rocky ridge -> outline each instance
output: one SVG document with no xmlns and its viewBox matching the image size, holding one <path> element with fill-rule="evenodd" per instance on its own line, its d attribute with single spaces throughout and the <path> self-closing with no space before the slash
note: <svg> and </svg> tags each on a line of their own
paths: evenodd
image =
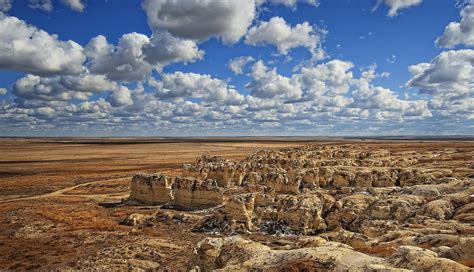
<svg viewBox="0 0 474 272">
<path fill-rule="evenodd" d="M 260 151 L 241 161 L 233 161 L 220 157 L 202 156 L 197 158 L 195 163 L 182 165 L 183 176 L 172 177 L 158 174 L 138 174 L 132 178 L 130 201 L 148 204 L 158 204 L 165 208 L 189 211 L 208 209 L 197 221 L 193 229 L 197 232 L 229 236 L 224 238 L 208 238 L 197 245 L 189 267 L 198 270 L 252 268 L 276 270 L 286 267 L 290 270 L 306 269 L 319 270 L 341 270 L 351 268 L 362 271 L 390 271 L 394 269 L 409 269 L 423 271 L 443 270 L 462 271 L 474 266 L 474 182 L 471 176 L 458 176 L 452 169 L 440 167 L 436 164 L 454 153 L 423 153 L 405 152 L 393 153 L 387 150 L 371 150 L 352 145 L 328 145 L 285 149 L 274 151 Z M 276 249 L 248 239 L 253 235 L 268 237 L 293 237 L 290 248 Z M 139 216 L 135 215 L 130 224 L 139 224 Z M 303 246 L 304 238 L 313 241 Z"/>
</svg>

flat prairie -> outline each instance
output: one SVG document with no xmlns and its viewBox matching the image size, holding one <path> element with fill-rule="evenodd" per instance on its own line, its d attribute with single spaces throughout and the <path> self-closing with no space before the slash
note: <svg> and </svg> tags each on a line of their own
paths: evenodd
<svg viewBox="0 0 474 272">
<path fill-rule="evenodd" d="M 351 144 L 366 147 L 375 150 L 383 148 L 393 152 L 442 152 L 448 149 L 456 153 L 448 159 L 435 162 L 441 167 L 452 169 L 456 176 L 472 178 L 474 146 L 473 141 L 460 139 L 450 140 L 391 140 L 369 139 L 364 140 L 328 138 L 204 138 L 188 139 L 154 138 L 0 138 L 0 270 L 49 269 L 128 269 L 131 263 L 152 261 L 169 270 L 185 270 L 188 264 L 189 256 L 196 244 L 208 235 L 191 231 L 194 222 L 167 221 L 157 222 L 151 227 L 132 227 L 120 224 L 126 216 L 133 213 L 153 214 L 157 207 L 144 205 L 121 205 L 117 203 L 129 197 L 131 177 L 137 173 L 161 173 L 169 175 L 181 175 L 181 164 L 194 162 L 197 156 L 205 155 L 220 156 L 233 160 L 241 160 L 259 150 L 270 150 L 308 145 L 328 145 Z M 434 164 L 427 160 L 418 163 Z"/>
</svg>

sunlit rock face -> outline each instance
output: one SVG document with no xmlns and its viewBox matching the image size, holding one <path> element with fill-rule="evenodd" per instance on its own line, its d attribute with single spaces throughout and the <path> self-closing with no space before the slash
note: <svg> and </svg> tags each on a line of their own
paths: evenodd
<svg viewBox="0 0 474 272">
<path fill-rule="evenodd" d="M 144 203 L 155 204 L 162 204 L 167 203 L 173 200 L 171 192 L 171 187 L 173 183 L 173 179 L 170 177 L 158 174 L 154 175 L 141 174 L 137 174 L 132 178 L 130 199 Z"/>
<path fill-rule="evenodd" d="M 148 204 L 168 204 L 174 207 L 188 210 L 206 208 L 221 205 L 223 201 L 223 189 L 219 186 L 215 180 L 208 179 L 203 181 L 192 177 L 171 177 L 158 174 L 159 175 L 137 174 L 132 179 L 130 200 Z"/>
<path fill-rule="evenodd" d="M 223 198 L 222 189 L 220 188 L 215 180 L 208 179 L 203 181 L 193 178 L 180 177 L 176 177 L 175 181 L 172 187 L 172 191 L 174 198 L 172 204 L 177 207 L 185 209 L 191 209 L 206 208 L 216 206 L 222 204 Z"/>
</svg>

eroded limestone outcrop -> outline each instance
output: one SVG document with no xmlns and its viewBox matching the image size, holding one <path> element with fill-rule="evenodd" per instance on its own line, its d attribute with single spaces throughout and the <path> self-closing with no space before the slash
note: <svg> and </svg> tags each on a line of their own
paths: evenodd
<svg viewBox="0 0 474 272">
<path fill-rule="evenodd" d="M 148 204 L 167 204 L 173 207 L 183 209 L 201 209 L 221 205 L 223 201 L 223 189 L 219 186 L 215 180 L 200 180 L 190 177 L 173 177 L 157 174 L 147 175 L 149 174 L 137 174 L 132 179 L 130 200 Z"/>
<path fill-rule="evenodd" d="M 189 268 L 198 271 L 210 271 L 214 270 L 225 271 L 248 270 L 281 271 L 344 271 L 350 269 L 353 271 L 363 271 L 373 264 L 384 264 L 383 259 L 367 255 L 353 250 L 347 245 L 336 243 L 325 243 L 318 247 L 305 247 L 297 249 L 283 250 L 273 250 L 269 247 L 237 236 L 222 238 L 208 238 L 200 242 L 196 247 L 190 261 Z"/>
<path fill-rule="evenodd" d="M 215 180 L 208 179 L 203 181 L 193 178 L 188 178 L 176 177 L 176 178 L 172 186 L 172 191 L 174 196 L 172 205 L 183 209 L 189 209 L 206 208 L 221 205 L 223 201 L 223 190 L 220 188 Z"/>
<path fill-rule="evenodd" d="M 440 257 L 435 252 L 417 247 L 411 246 L 400 246 L 394 254 L 388 258 L 388 263 L 393 266 L 403 268 L 419 271 L 472 271 L 468 267 L 449 259 Z"/>
<path fill-rule="evenodd" d="M 402 271 L 408 269 L 420 271 L 441 270 L 462 271 L 474 266 L 473 256 L 474 222 L 474 181 L 471 175 L 457 175 L 456 171 L 431 163 L 444 158 L 440 153 L 430 152 L 425 153 L 409 152 L 393 153 L 387 150 L 370 150 L 351 145 L 326 145 L 257 152 L 241 161 L 234 161 L 214 156 L 201 156 L 192 164 L 183 165 L 182 176 L 173 177 L 157 174 L 138 174 L 132 180 L 130 200 L 147 204 L 163 204 L 167 208 L 198 211 L 193 214 L 193 231 L 206 234 L 235 235 L 257 235 L 265 237 L 299 237 L 291 244 L 292 248 L 275 249 L 247 239 L 233 237 L 221 238 L 210 238 L 201 242 L 196 249 L 189 267 L 206 272 L 211 269 L 229 270 L 250 268 L 271 270 L 342 270 L 347 269 L 365 271 Z M 142 219 L 135 215 L 128 218 L 128 225 L 141 224 Z M 444 157 L 452 156 L 451 152 Z"/>
<path fill-rule="evenodd" d="M 414 271 L 470 271 L 469 267 L 446 258 L 440 257 L 434 251 L 412 246 L 400 246 L 396 252 L 387 258 L 374 257 L 354 250 L 353 248 L 342 243 L 330 242 L 323 240 L 310 241 L 306 240 L 297 241 L 287 249 L 272 249 L 271 247 L 236 236 L 222 238 L 207 238 L 198 243 L 190 260 L 189 267 L 195 271 L 232 271 L 246 269 L 272 271 Z"/>
<path fill-rule="evenodd" d="M 143 203 L 154 204 L 162 204 L 167 203 L 173 200 L 173 197 L 171 193 L 171 187 L 173 183 L 173 178 L 158 174 L 149 175 L 145 174 L 137 174 L 132 178 L 130 200 L 138 201 Z"/>
</svg>

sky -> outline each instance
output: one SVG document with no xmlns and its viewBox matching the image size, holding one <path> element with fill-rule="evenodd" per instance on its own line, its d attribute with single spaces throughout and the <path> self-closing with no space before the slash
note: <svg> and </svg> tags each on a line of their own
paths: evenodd
<svg viewBox="0 0 474 272">
<path fill-rule="evenodd" d="M 474 135 L 474 2 L 468 0 L 144 0 L 0 0 L 0 136 L 336 136 L 437 135 Z"/>
</svg>

